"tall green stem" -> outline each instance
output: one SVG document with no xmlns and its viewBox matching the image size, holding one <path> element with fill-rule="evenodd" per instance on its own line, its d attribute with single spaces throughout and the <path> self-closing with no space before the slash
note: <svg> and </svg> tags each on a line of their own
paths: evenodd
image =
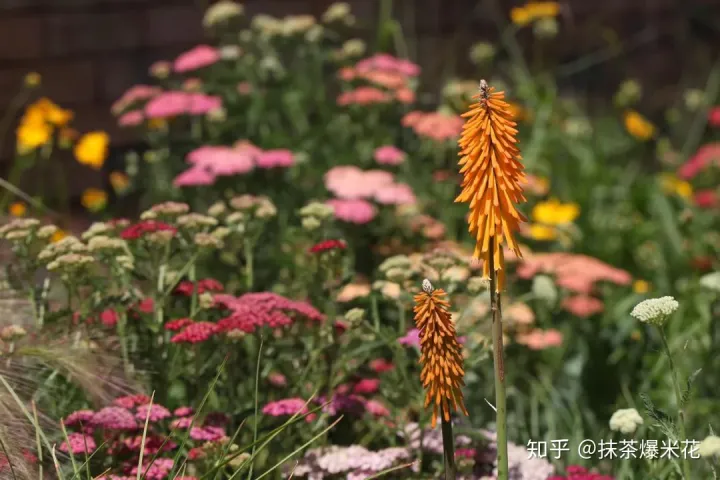
<svg viewBox="0 0 720 480">
<path fill-rule="evenodd" d="M 445 480 L 456 480 L 456 469 L 454 449 L 454 441 L 453 430 L 451 421 L 445 421 L 445 411 L 442 407 L 441 416 L 441 426 L 443 442 L 443 454 L 445 474 Z"/>
<path fill-rule="evenodd" d="M 252 291 L 254 281 L 253 274 L 253 250 L 254 244 L 248 239 L 244 239 L 244 249 L 246 261 L 245 265 L 246 289 L 248 292 Z"/>
<path fill-rule="evenodd" d="M 507 419 L 504 364 L 503 351 L 503 340 L 502 317 L 500 301 L 500 295 L 498 291 L 498 280 L 494 262 L 495 237 L 491 237 L 489 244 L 490 297 L 491 301 L 493 350 L 496 399 L 496 432 L 498 480 L 508 480 L 509 476 L 507 439 Z"/>
<path fill-rule="evenodd" d="M 673 358 L 667 339 L 664 329 L 661 325 L 659 329 L 664 348 L 668 359 L 672 377 L 673 385 L 678 405 L 678 421 L 680 438 L 679 443 L 687 439 L 685 424 L 685 417 L 683 409 L 683 399 L 678 378 L 677 371 L 674 364 Z M 683 455 L 682 465 L 683 477 L 686 480 L 691 480 L 691 472 L 689 459 L 687 455 Z"/>
</svg>

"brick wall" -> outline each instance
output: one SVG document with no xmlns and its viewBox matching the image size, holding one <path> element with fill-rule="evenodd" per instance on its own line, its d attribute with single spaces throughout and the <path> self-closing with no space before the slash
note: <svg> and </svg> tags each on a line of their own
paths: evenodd
<svg viewBox="0 0 720 480">
<path fill-rule="evenodd" d="M 61 104 L 77 112 L 75 124 L 79 130 L 100 128 L 110 130 L 117 145 L 130 140 L 125 132 L 116 129 L 108 112 L 110 104 L 130 85 L 147 80 L 147 68 L 156 60 L 169 58 L 202 40 L 201 14 L 209 0 L 0 0 L 0 112 L 5 112 L 27 71 L 36 71 L 43 76 L 43 92 Z M 564 0 L 563 5 L 563 41 L 553 44 L 548 53 L 567 62 L 610 44 L 619 44 L 640 35 L 634 50 L 614 52 L 625 60 L 614 64 L 616 70 L 587 69 L 566 79 L 567 83 L 581 90 L 602 82 L 607 87 L 630 75 L 637 75 L 657 84 L 656 93 L 662 97 L 663 87 L 677 82 L 683 72 L 702 71 L 710 60 L 701 47 L 720 43 L 717 30 L 706 29 L 702 38 L 702 23 L 710 25 L 720 19 L 717 0 L 609 0 L 599 3 L 586 0 Z M 437 82 L 448 73 L 449 66 L 464 68 L 465 55 L 456 55 L 477 40 L 498 40 L 497 18 L 505 19 L 511 6 L 523 2 L 507 0 L 395 0 L 395 14 L 402 22 L 413 56 L 423 65 L 426 78 Z M 301 13 L 321 14 L 332 0 L 246 0 L 244 4 L 249 15 L 261 12 L 277 15 Z M 361 23 L 370 26 L 376 20 L 378 0 L 352 0 L 351 4 Z M 7 159 L 13 141 L 7 136 L 3 139 L 0 157 Z M 533 37 L 520 35 L 521 43 L 530 44 Z M 614 42 L 610 37 L 609 26 L 618 34 Z M 460 62 L 453 65 L 453 56 Z"/>
</svg>

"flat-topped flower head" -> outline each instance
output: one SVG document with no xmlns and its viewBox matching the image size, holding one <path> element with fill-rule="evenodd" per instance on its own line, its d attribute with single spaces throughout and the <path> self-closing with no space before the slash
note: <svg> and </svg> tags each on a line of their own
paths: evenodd
<svg viewBox="0 0 720 480">
<path fill-rule="evenodd" d="M 657 326 L 662 326 L 666 321 L 668 317 L 678 309 L 679 304 L 671 295 L 658 298 L 645 300 L 636 305 L 631 312 L 631 316 L 642 322 L 648 323 Z"/>
<path fill-rule="evenodd" d="M 442 415 L 445 422 L 450 422 L 450 410 L 459 410 L 468 415 L 463 399 L 461 388 L 464 384 L 464 372 L 462 352 L 449 311 L 449 303 L 446 299 L 444 289 L 435 289 L 427 278 L 422 284 L 423 291 L 414 296 L 415 321 L 419 334 L 421 354 L 420 362 L 422 365 L 421 380 L 426 391 L 425 407 L 432 405 L 432 428 L 436 426 L 438 415 Z"/>
<path fill-rule="evenodd" d="M 521 185 L 526 180 L 516 138 L 517 131 L 510 105 L 504 101 L 504 92 L 497 92 L 481 79 L 479 92 L 473 98 L 477 100 L 462 117 L 467 119 L 459 142 L 460 152 L 460 172 L 463 176 L 462 191 L 455 201 L 469 203 L 470 213 L 468 218 L 469 230 L 477 240 L 473 257 L 483 260 L 483 277 L 490 277 L 490 258 L 494 259 L 494 268 L 498 273 L 497 291 L 501 290 L 504 283 L 504 261 L 502 243 L 506 244 L 518 257 L 523 257 L 513 234 L 519 230 L 519 224 L 527 219 L 517 210 L 516 205 L 525 201 Z"/>
<path fill-rule="evenodd" d="M 644 423 L 643 419 L 640 415 L 637 410 L 633 408 L 627 409 L 620 409 L 613 413 L 609 423 L 610 429 L 614 431 L 618 431 L 627 434 L 634 433 L 638 426 Z"/>
</svg>

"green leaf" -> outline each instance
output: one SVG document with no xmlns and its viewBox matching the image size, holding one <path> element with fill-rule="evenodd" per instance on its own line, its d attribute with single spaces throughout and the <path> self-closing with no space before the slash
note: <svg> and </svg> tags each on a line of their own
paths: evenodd
<svg viewBox="0 0 720 480">
<path fill-rule="evenodd" d="M 702 369 L 698 369 L 690 375 L 687 382 L 686 390 L 683 392 L 680 404 L 680 408 L 684 407 L 689 399 L 692 388 L 693 383 L 697 376 L 701 373 Z"/>
</svg>

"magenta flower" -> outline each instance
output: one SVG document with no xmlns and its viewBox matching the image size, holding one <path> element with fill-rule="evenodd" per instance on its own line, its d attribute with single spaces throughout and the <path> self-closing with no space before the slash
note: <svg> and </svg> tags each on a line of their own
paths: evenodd
<svg viewBox="0 0 720 480">
<path fill-rule="evenodd" d="M 193 427 L 190 432 L 190 439 L 198 441 L 216 441 L 222 439 L 226 437 L 226 433 L 224 429 L 220 427 L 214 426 L 206 426 L 202 427 Z"/>
<path fill-rule="evenodd" d="M 116 430 L 132 430 L 138 428 L 138 426 L 132 413 L 126 409 L 121 407 L 106 407 L 95 413 L 92 419 L 92 423 L 94 426 Z"/>
<path fill-rule="evenodd" d="M 384 165 L 398 165 L 404 162 L 406 155 L 403 151 L 394 146 L 390 145 L 386 145 L 378 148 L 374 152 L 374 158 L 377 163 Z"/>
<path fill-rule="evenodd" d="M 162 480 L 167 478 L 174 465 L 174 460 L 169 458 L 156 458 L 152 463 L 148 462 L 142 466 L 142 476 L 141 478 L 149 480 Z M 138 470 L 137 465 L 132 468 L 130 473 L 137 476 Z"/>
<path fill-rule="evenodd" d="M 117 323 L 119 317 L 116 311 L 112 309 L 106 309 L 101 312 L 99 317 L 102 324 L 107 327 L 114 327 Z"/>
<path fill-rule="evenodd" d="M 63 421 L 63 423 L 66 427 L 78 425 L 89 426 L 92 422 L 95 412 L 91 410 L 82 410 L 76 411 L 67 416 Z"/>
<path fill-rule="evenodd" d="M 399 338 L 398 341 L 401 344 L 407 346 L 414 346 L 420 349 L 420 344 L 419 329 L 413 328 L 403 337 Z"/>
<path fill-rule="evenodd" d="M 278 149 L 274 150 L 269 150 L 261 153 L 257 159 L 257 166 L 264 169 L 279 167 L 291 167 L 294 163 L 294 158 L 293 154 L 290 150 L 282 149 Z"/>
<path fill-rule="evenodd" d="M 190 427 L 192 423 L 192 417 L 182 417 L 176 419 L 171 422 L 171 428 L 176 429 L 185 429 L 190 428 Z"/>
<path fill-rule="evenodd" d="M 129 395 L 116 398 L 113 402 L 114 405 L 128 409 L 130 409 L 136 406 L 145 405 L 150 403 L 150 397 L 144 394 L 137 394 L 133 395 Z M 151 305 L 149 312 L 151 312 L 153 307 Z M 141 305 L 147 301 L 143 300 L 141 303 Z"/>
<path fill-rule="evenodd" d="M 218 110 L 222 108 L 222 99 L 218 96 L 212 96 L 201 93 L 189 93 L 187 96 L 187 113 L 194 115 L 203 115 L 215 110 Z"/>
<path fill-rule="evenodd" d="M 118 114 L 127 107 L 137 102 L 149 99 L 159 94 L 162 90 L 158 87 L 146 85 L 135 85 L 129 89 L 113 104 L 111 109 L 113 113 Z"/>
<path fill-rule="evenodd" d="M 186 160 L 190 163 L 209 172 L 213 175 L 222 176 L 228 176 L 247 173 L 253 169 L 254 165 L 253 160 L 251 156 L 239 150 L 223 146 L 202 146 L 192 151 L 187 155 Z"/>
<path fill-rule="evenodd" d="M 140 125 L 143 122 L 144 118 L 143 112 L 140 110 L 134 110 L 121 115 L 118 119 L 118 125 L 122 127 L 127 127 Z"/>
<path fill-rule="evenodd" d="M 380 383 L 380 379 L 367 379 L 367 378 L 359 381 L 353 388 L 353 392 L 356 394 L 365 395 L 374 393 L 378 390 Z"/>
<path fill-rule="evenodd" d="M 411 205 L 416 203 L 416 198 L 410 186 L 399 183 L 395 184 L 385 185 L 379 188 L 375 193 L 374 198 L 378 203 L 388 205 Z"/>
<path fill-rule="evenodd" d="M 213 64 L 220 60 L 220 54 L 217 49 L 207 45 L 199 45 L 183 53 L 176 58 L 173 65 L 173 70 L 178 73 L 181 73 L 196 70 Z"/>
<path fill-rule="evenodd" d="M 699 148 L 695 154 L 683 165 L 677 171 L 679 177 L 688 180 L 693 178 L 706 168 L 713 164 L 720 166 L 720 142 L 716 142 L 714 143 L 709 143 Z"/>
<path fill-rule="evenodd" d="M 248 333 L 252 333 L 258 328 L 265 326 L 276 328 L 291 325 L 298 316 L 318 322 L 323 320 L 324 316 L 308 303 L 304 302 L 291 300 L 271 292 L 246 293 L 240 297 L 224 294 L 215 295 L 214 299 L 217 305 L 224 307 L 231 312 L 229 316 L 218 321 L 218 330 L 225 333 L 237 330 Z"/>
<path fill-rule="evenodd" d="M 177 175 L 173 181 L 173 185 L 177 187 L 190 186 L 205 186 L 215 184 L 216 177 L 206 168 L 199 166 L 194 166 Z"/>
<path fill-rule="evenodd" d="M 376 215 L 376 210 L 374 206 L 365 200 L 359 199 L 331 199 L 325 203 L 333 208 L 334 216 L 338 219 L 350 223 L 361 224 L 365 224 L 371 221 Z"/>
<path fill-rule="evenodd" d="M 287 386 L 287 379 L 282 373 L 276 372 L 271 372 L 268 376 L 268 382 L 272 385 L 278 387 L 283 387 Z"/>
<path fill-rule="evenodd" d="M 288 398 L 269 403 L 264 406 L 262 411 L 264 414 L 276 417 L 281 416 L 291 416 L 298 413 L 303 414 L 307 412 L 306 402 L 300 398 Z"/>
<path fill-rule="evenodd" d="M 153 404 L 151 405 L 143 405 L 138 408 L 135 417 L 138 421 L 144 422 L 148 417 L 150 422 L 157 422 L 172 416 L 169 410 L 163 406 L 158 404 Z"/>
<path fill-rule="evenodd" d="M 218 330 L 217 324 L 204 321 L 202 322 L 196 322 L 191 324 L 186 327 L 179 333 L 170 338 L 172 343 L 185 343 L 194 344 L 206 341 L 212 337 Z"/>
<path fill-rule="evenodd" d="M 172 91 L 162 93 L 151 99 L 145 106 L 145 114 L 148 118 L 155 119 L 161 118 L 162 119 L 178 116 L 186 113 L 188 105 L 188 98 L 186 92 L 176 91 Z"/>
<path fill-rule="evenodd" d="M 368 400 L 365 404 L 366 411 L 377 417 L 386 417 L 390 416 L 390 411 L 385 405 L 378 401 L 374 400 Z"/>
<path fill-rule="evenodd" d="M 184 417 L 188 416 L 193 415 L 194 411 L 192 407 L 186 406 L 176 408 L 173 413 L 176 417 Z"/>
<path fill-rule="evenodd" d="M 94 452 L 97 447 L 93 437 L 79 433 L 71 433 L 67 435 L 67 440 L 61 443 L 59 450 L 63 452 L 75 454 L 90 454 Z"/>
</svg>

